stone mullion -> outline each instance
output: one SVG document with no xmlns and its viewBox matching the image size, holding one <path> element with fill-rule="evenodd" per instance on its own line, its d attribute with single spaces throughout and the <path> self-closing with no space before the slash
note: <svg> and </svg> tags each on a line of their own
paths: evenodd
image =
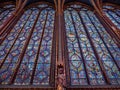
<svg viewBox="0 0 120 90">
<path fill-rule="evenodd" d="M 50 79 L 50 84 L 51 86 L 55 86 L 55 77 L 56 63 L 56 30 L 55 25 L 56 27 L 56 14 L 55 12 L 54 19 L 54 25 L 53 36 L 52 45 L 52 49 L 51 53 L 52 51 L 51 58 L 51 64 L 50 68 L 51 66 L 50 71 L 50 77 L 49 81 Z"/>
<path fill-rule="evenodd" d="M 91 0 L 91 2 L 97 14 L 98 17 L 99 15 L 100 19 L 103 19 L 99 21 L 103 21 L 101 22 L 106 23 L 105 26 L 109 28 L 106 28 L 111 30 L 107 32 L 113 37 L 113 39 L 114 37 L 117 42 L 120 42 L 120 41 L 119 41 L 120 37 L 119 33 L 120 34 L 119 28 L 118 30 L 117 26 L 114 25 L 111 20 L 107 17 L 103 11 L 102 6 L 99 5 L 102 5 L 102 1 L 101 0 L 98 2 L 94 0 Z M 111 32 L 115 34 L 111 35 Z M 120 43 L 118 43 L 119 44 L 120 46 Z"/>
<path fill-rule="evenodd" d="M 98 18 L 98 19 L 100 22 L 104 27 L 108 33 L 112 38 L 114 40 L 118 47 L 120 47 L 120 44 L 119 37 L 117 37 L 118 35 L 118 31 L 116 34 L 112 29 L 111 31 L 112 28 L 107 25 L 107 23 L 103 20 L 104 19 L 97 14 L 99 13 L 95 13 L 95 14 Z"/>
<path fill-rule="evenodd" d="M 64 41 L 63 39 L 64 43 L 63 41 L 64 51 L 64 57 L 65 63 L 66 77 L 66 82 L 68 88 L 71 84 L 70 75 L 70 71 L 69 58 L 68 50 L 67 45 L 67 35 L 66 37 L 67 33 L 66 31 L 65 27 L 66 29 L 65 24 L 65 19 L 63 18 L 64 19 L 63 22 L 64 27 L 63 30 L 63 35 Z M 64 17 L 64 16 L 63 15 L 63 17 Z"/>
<path fill-rule="evenodd" d="M 106 9 L 109 10 L 113 12 L 118 16 L 120 17 L 120 15 L 119 14 L 115 12 L 115 8 L 114 10 L 110 9 Z"/>
<path fill-rule="evenodd" d="M 7 10 L 9 10 L 15 7 L 10 7 L 12 8 L 7 8 L 0 12 L 0 15 Z"/>
<path fill-rule="evenodd" d="M 100 66 L 100 68 L 104 77 L 105 80 L 107 84 L 110 84 L 110 82 L 109 78 L 108 78 L 105 70 L 103 65 L 102 61 L 101 61 L 96 49 L 92 40 L 87 28 L 85 25 L 83 20 L 79 12 L 78 13 L 78 14 L 80 18 L 82 24 L 85 30 L 87 37 L 89 40 L 95 55 L 97 59 Z"/>
<path fill-rule="evenodd" d="M 120 24 L 120 22 L 119 22 L 114 18 L 116 17 L 114 17 L 109 13 L 108 12 L 107 10 L 107 13 L 119 24 Z M 115 12 L 114 11 L 114 13 L 115 13 Z M 113 23 L 113 22 L 112 21 L 112 23 Z"/>
<path fill-rule="evenodd" d="M 12 16 L 7 19 L 9 20 L 7 20 L 2 28 L 0 28 L 0 35 L 1 37 L 4 33 L 5 32 L 11 30 L 11 26 L 13 26 L 13 22 L 14 23 L 18 21 L 15 19 L 19 17 L 20 19 L 21 11 L 22 13 L 24 6 L 25 8 L 25 4 L 26 4 L 28 0 L 26 0 L 22 3 L 21 4 L 19 9 L 15 9 L 15 13 L 14 11 L 13 15 L 10 15 Z M 1 38 L 0 38 L 1 41 L 3 39 Z M 6 34 L 5 33 L 5 35 L 6 35 Z M 4 37 L 4 36 L 3 35 L 3 37 Z"/>
<path fill-rule="evenodd" d="M 3 15 L 5 16 L 0 19 L 3 20 L 8 14 L 9 16 L 9 13 L 13 10 L 10 11 L 9 9 L 9 12 L 5 15 Z M 4 23 L 3 22 L 3 24 L 4 24 Z"/>
<path fill-rule="evenodd" d="M 81 44 L 80 46 L 80 42 L 79 39 L 78 41 L 79 37 L 77 33 L 77 28 L 76 30 L 74 19 L 73 19 L 71 11 L 70 10 L 71 20 L 72 18 L 72 23 L 74 27 L 76 36 L 77 39 L 80 52 L 80 53 L 82 60 L 85 71 L 87 82 L 90 86 L 90 82 L 89 78 L 88 74 L 89 75 L 88 71 L 86 67 L 87 67 L 86 64 L 82 51 Z"/>
<path fill-rule="evenodd" d="M 120 70 L 120 66 L 119 65 L 114 58 L 112 54 L 106 44 L 103 37 L 101 35 L 98 30 L 94 24 L 91 20 L 91 19 L 88 14 L 87 15 L 95 29 L 96 29 L 97 32 L 104 44 L 107 50 L 115 63 L 118 69 Z"/>
<path fill-rule="evenodd" d="M 19 69 L 23 58 L 28 45 L 34 30 L 34 28 L 36 24 L 40 13 L 39 12 L 34 23 L 32 27 L 29 35 L 28 38 L 25 43 L 25 47 L 24 45 L 23 48 L 21 52 L 22 52 L 19 56 L 17 65 L 16 66 L 15 70 L 11 78 L 10 83 L 11 84 L 13 84 L 16 77 L 17 73 Z"/>
<path fill-rule="evenodd" d="M 22 31 L 27 22 L 29 18 L 32 13 L 32 11 L 25 23 L 22 28 L 18 33 L 18 35 L 14 41 L 8 52 L 3 60 L 2 62 L 1 60 L 0 68 L 1 68 L 5 61 L 8 55 L 12 49 L 15 43 L 19 36 L 19 35 Z M 3 39 L 3 41 L 4 41 L 4 40 Z"/>
<path fill-rule="evenodd" d="M 114 37 L 115 39 L 116 37 L 116 39 L 119 43 L 120 46 L 120 40 L 119 42 L 120 36 L 120 29 L 118 29 L 116 25 L 114 25 L 110 19 L 105 15 L 104 14 L 103 19 L 108 27 L 112 30 L 109 30 L 115 34 Z M 110 25 L 110 23 L 111 23 L 111 24 Z"/>
<path fill-rule="evenodd" d="M 2 36 L 2 34 L 6 31 L 8 30 L 6 30 L 9 26 L 10 28 L 10 23 L 13 22 L 16 16 L 15 17 L 15 12 L 11 13 L 13 14 L 7 19 L 9 20 L 5 20 L 7 21 L 3 24 L 5 25 L 0 28 L 0 36 Z"/>
<path fill-rule="evenodd" d="M 19 17 L 17 17 L 13 15 L 13 17 L 16 17 L 16 19 L 12 20 L 12 24 L 14 24 L 9 26 L 9 24 L 7 28 L 10 28 L 8 29 L 7 29 L 4 31 L 0 33 L 0 37 L 1 35 L 0 40 L 0 46 L 5 39 L 9 33 L 10 33 L 14 26 L 17 22 L 23 13 L 23 12 L 19 15 L 17 16 Z"/>
<path fill-rule="evenodd" d="M 33 69 L 32 76 L 30 82 L 30 84 L 33 84 L 34 77 L 35 73 L 38 60 L 41 47 L 43 37 L 44 33 L 47 20 L 48 15 L 48 11 L 47 13 L 44 26 L 43 29 L 41 38 L 39 44 L 36 57 L 35 60 L 34 66 Z M 42 10 L 38 13 L 40 14 L 42 11 Z"/>
</svg>

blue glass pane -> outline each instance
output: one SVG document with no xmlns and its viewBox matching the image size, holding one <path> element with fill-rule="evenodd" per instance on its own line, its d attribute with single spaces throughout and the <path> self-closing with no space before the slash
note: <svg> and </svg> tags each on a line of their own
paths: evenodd
<svg viewBox="0 0 120 90">
<path fill-rule="evenodd" d="M 33 67 L 35 60 L 35 56 L 37 52 L 38 43 L 37 45 L 37 43 L 40 38 L 38 38 L 36 34 L 40 34 L 34 31 L 33 32 L 33 36 L 31 38 L 33 39 L 31 39 L 26 51 L 26 53 L 24 55 L 23 59 L 21 63 L 21 65 L 18 72 L 16 77 L 15 82 L 14 84 L 19 85 L 28 85 L 30 82 L 31 74 L 32 76 Z M 35 21 L 37 16 L 38 16 L 39 10 L 34 10 L 31 15 L 29 20 L 27 22 L 25 28 L 26 31 L 22 31 L 25 33 L 30 32 L 26 30 L 28 29 L 26 28 L 31 29 L 33 26 Z"/>
<path fill-rule="evenodd" d="M 107 17 L 120 29 L 120 10 L 115 8 L 115 7 L 107 5 L 102 7 L 104 8 L 103 9 Z"/>
<path fill-rule="evenodd" d="M 108 74 L 108 72 L 117 74 L 119 76 L 120 74 L 119 70 L 118 69 L 115 64 L 115 62 L 114 62 L 112 57 L 110 53 L 107 48 L 107 45 L 110 46 L 109 41 L 109 40 L 113 41 L 112 40 L 108 34 L 105 30 L 104 28 L 100 23 L 100 22 L 97 23 L 96 21 L 91 19 L 91 20 L 90 22 L 90 18 L 94 18 L 92 17 L 97 18 L 93 16 L 95 16 L 92 12 L 90 12 L 89 10 L 88 14 L 91 14 L 92 13 L 92 15 L 90 17 L 89 19 L 87 14 L 85 13 L 87 12 L 82 12 L 82 10 L 80 13 L 87 28 L 93 43 L 94 43 L 95 46 L 97 50 L 98 54 L 102 61 L 105 69 L 106 69 L 106 72 L 110 80 L 112 80 L 111 83 L 112 84 L 118 84 L 117 79 L 118 78 L 120 77 L 116 77 L 113 75 L 114 79 Z M 111 64 L 115 65 L 114 66 L 108 69 L 105 67 L 111 67 L 107 65 L 109 65 L 107 62 L 111 62 Z M 102 35 L 102 37 L 105 36 L 108 35 L 109 37 L 108 36 L 106 41 L 101 38 Z M 104 33 L 103 35 L 103 31 L 101 31 L 99 30 L 103 30 L 99 27 L 97 26 L 100 25 L 101 25 L 104 31 Z M 98 33 L 97 29 L 98 30 L 101 32 Z M 119 53 L 118 51 L 115 53 Z M 114 45 L 116 46 L 115 42 Z M 94 25 L 92 23 L 93 21 Z M 113 80 L 114 82 L 114 83 L 112 82 Z M 103 61 L 108 61 L 106 62 Z M 95 28 L 94 26 L 95 24 Z M 114 53 L 113 54 L 114 56 Z"/>
<path fill-rule="evenodd" d="M 3 45 L 7 44 L 5 45 L 9 46 L 8 51 L 4 54 L 4 58 L 2 60 L 6 59 L 5 60 L 5 61 L 2 67 L 1 70 L 2 70 L 6 71 L 4 73 L 0 72 L 0 73 L 4 74 L 5 73 L 9 73 L 10 71 L 10 75 L 8 76 L 9 78 L 3 78 L 2 82 L 1 80 L 2 84 L 6 84 L 9 83 L 10 78 L 11 79 L 11 75 L 12 75 L 15 68 L 17 64 L 18 60 L 19 57 L 21 52 L 22 52 L 22 49 L 25 43 L 27 36 L 28 38 L 29 33 L 27 31 L 26 33 L 27 29 L 26 30 L 25 32 L 25 28 L 27 25 L 27 23 L 24 27 L 23 29 L 22 26 L 19 27 L 19 23 L 23 23 L 20 21 L 25 18 L 23 17 L 27 17 L 28 19 L 29 14 L 27 14 L 31 12 L 32 11 L 27 11 L 20 20 L 19 22 L 18 20 L 18 24 L 15 24 L 17 25 L 13 28 L 18 27 L 21 28 L 17 30 L 15 29 L 14 28 L 8 36 L 8 40 L 11 39 L 12 36 L 10 35 L 14 34 L 12 35 L 16 34 L 16 38 L 15 36 L 14 40 L 12 40 L 9 42 L 6 41 L 7 39 L 4 41 L 8 43 L 5 43 L 3 41 Z M 7 69 L 3 68 L 4 66 L 8 66 L 9 67 Z M 31 15 L 29 19 L 29 20 L 32 19 L 33 16 Z M 15 67 L 13 67 L 9 68 L 11 65 Z M 30 29 L 29 30 L 30 32 Z"/>
<path fill-rule="evenodd" d="M 0 29 L 8 19 L 12 14 L 13 13 L 15 9 L 14 5 L 5 5 L 2 9 L 1 7 L 0 14 Z"/>
<path fill-rule="evenodd" d="M 66 32 L 67 36 L 67 43 L 69 58 L 70 71 L 71 79 L 71 85 L 87 85 L 85 70 L 83 64 L 83 62 L 81 56 L 80 52 L 81 53 L 79 48 L 79 44 L 76 37 L 75 28 L 72 23 L 72 19 L 70 15 L 69 11 L 66 10 L 64 13 L 65 21 L 66 30 L 67 34 Z"/>
<path fill-rule="evenodd" d="M 119 66 L 120 64 L 120 60 L 119 62 L 120 56 L 120 48 L 116 45 L 114 41 L 102 25 L 94 14 L 94 13 L 81 6 L 79 7 L 79 5 L 71 5 L 71 6 L 67 8 L 68 9 L 64 11 L 64 16 L 66 29 L 67 43 L 69 59 L 70 73 L 71 85 L 85 85 L 87 84 L 86 77 L 87 75 L 91 85 L 105 85 L 106 83 L 105 79 L 104 78 L 103 73 L 101 69 L 100 62 L 98 59 L 98 56 L 102 62 L 103 66 L 102 66 L 105 70 L 105 72 L 109 79 L 111 84 L 120 84 L 120 72 L 118 67 L 117 67 L 115 62 L 117 62 Z M 116 22 L 119 23 L 119 17 L 115 14 L 112 13 L 111 15 L 115 17 L 113 18 L 117 18 Z M 80 12 L 76 11 L 73 9 L 71 8 L 80 8 L 81 9 Z M 96 53 L 95 50 L 96 50 L 98 55 L 95 54 Z M 113 9 L 110 7 L 109 7 L 109 8 Z M 119 11 L 116 12 L 119 13 Z M 84 81 L 84 82 L 81 81 L 85 80 Z M 94 44 L 94 49 L 93 47 Z M 89 37 L 90 35 L 90 39 Z"/>
<path fill-rule="evenodd" d="M 45 19 L 47 19 L 46 22 L 44 31 L 41 44 L 39 55 L 36 67 L 36 69 L 33 82 L 34 85 L 49 85 L 50 72 L 51 58 L 52 42 L 53 37 L 54 23 L 54 18 L 55 14 L 54 10 L 50 9 L 52 10 L 45 12 L 47 11 L 43 11 L 41 14 L 41 22 L 39 22 L 43 24 L 42 28 L 43 26 L 44 28 Z"/>
<path fill-rule="evenodd" d="M 54 10 L 50 8 L 44 9 L 42 11 L 34 7 L 35 8 L 31 8 L 24 12 L 24 13 L 20 19 L 14 27 L 7 36 L 3 42 L 0 46 L 0 67 L 1 65 L 0 72 L 0 83 L 3 84 L 9 84 L 14 73 L 16 72 L 14 83 L 14 85 L 29 85 L 31 80 L 32 75 L 34 75 L 33 82 L 34 85 L 49 85 L 50 72 L 51 62 L 52 45 L 53 39 L 54 22 L 55 12 Z M 42 9 L 44 7 L 49 6 L 45 4 L 43 4 L 36 6 Z M 3 7 L 6 8 L 11 7 L 13 6 L 9 6 L 7 7 Z M 25 51 L 24 55 L 23 55 L 23 51 Z M 21 59 L 21 55 L 24 56 Z M 18 71 L 16 71 L 16 70 L 18 67 Z M 18 64 L 20 64 L 19 68 L 18 65 Z M 35 71 L 35 74 L 32 73 Z M 34 68 L 35 66 L 36 64 L 36 68 Z M 0 9 L 1 11 L 3 10 L 1 9 Z"/>
</svg>

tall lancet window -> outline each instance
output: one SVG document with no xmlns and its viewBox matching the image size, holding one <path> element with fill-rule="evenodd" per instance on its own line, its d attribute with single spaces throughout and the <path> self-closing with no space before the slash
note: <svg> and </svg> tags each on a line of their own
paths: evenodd
<svg viewBox="0 0 120 90">
<path fill-rule="evenodd" d="M 0 26 L 1 28 L 4 24 L 12 14 L 13 13 L 15 9 L 15 5 L 9 4 L 6 5 L 2 7 L 0 7 Z"/>
<path fill-rule="evenodd" d="M 68 57 L 68 64 L 69 68 L 67 67 L 68 70 L 66 71 L 69 71 L 69 77 L 67 77 L 67 79 L 68 81 L 70 77 L 70 81 L 69 81 L 71 86 L 79 85 L 108 85 L 106 84 L 119 85 L 120 83 L 120 50 L 114 41 L 103 26 L 94 13 L 90 10 L 86 8 L 81 5 L 72 5 L 68 7 L 67 7 L 65 11 L 64 10 L 64 15 L 66 31 L 66 41 Z"/>
<path fill-rule="evenodd" d="M 120 29 L 120 8 L 117 8 L 117 6 L 105 5 L 104 7 L 103 5 L 103 10 L 108 18 Z"/>
<path fill-rule="evenodd" d="M 5 84 L 24 85 L 45 85 L 49 86 L 51 81 L 50 82 L 51 76 L 54 77 L 54 74 L 50 74 L 51 70 L 51 68 L 55 68 L 53 67 L 55 66 L 51 65 L 54 61 L 55 62 L 52 56 L 52 49 L 54 40 L 53 38 L 54 26 L 54 22 L 55 12 L 53 8 L 52 7 L 45 4 L 41 4 L 34 7 L 32 7 L 26 10 L 17 23 L 5 39 L 0 46 L 0 84 Z"/>
</svg>

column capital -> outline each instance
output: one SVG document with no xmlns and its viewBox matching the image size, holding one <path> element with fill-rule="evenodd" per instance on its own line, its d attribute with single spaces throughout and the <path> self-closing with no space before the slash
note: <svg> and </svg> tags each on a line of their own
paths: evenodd
<svg viewBox="0 0 120 90">
<path fill-rule="evenodd" d="M 101 16 L 103 16 L 104 12 L 103 14 L 102 5 L 102 0 L 90 0 L 96 12 Z"/>
<path fill-rule="evenodd" d="M 56 10 L 58 13 L 56 14 L 61 14 L 63 12 L 63 8 L 64 6 L 65 0 L 54 0 Z"/>
</svg>

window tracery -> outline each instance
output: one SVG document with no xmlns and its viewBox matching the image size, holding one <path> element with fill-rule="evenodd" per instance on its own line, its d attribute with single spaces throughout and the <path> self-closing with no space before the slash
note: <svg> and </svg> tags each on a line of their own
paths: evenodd
<svg viewBox="0 0 120 90">
<path fill-rule="evenodd" d="M 51 61 L 52 47 L 53 38 L 54 26 L 54 19 L 55 13 L 54 9 L 53 9 L 49 7 L 45 4 L 41 4 L 43 5 L 38 5 L 38 8 L 31 8 L 25 11 L 21 18 L 20 19 L 0 46 L 0 83 L 3 84 L 9 84 L 13 81 L 14 84 L 17 85 L 28 85 L 32 82 L 33 85 L 50 85 L 50 80 L 49 82 L 50 76 L 50 71 L 52 60 Z"/>
<path fill-rule="evenodd" d="M 24 85 L 50 85 L 50 71 L 53 60 L 52 61 L 53 37 L 55 16 L 55 12 L 52 8 L 45 4 L 41 4 L 41 5 L 36 6 L 25 11 L 21 18 L 20 19 L 5 39 L 0 46 L 0 84 L 5 84 Z M 108 85 L 106 84 L 119 85 L 120 83 L 120 50 L 112 38 L 108 33 L 101 23 L 97 18 L 95 14 L 91 11 L 81 5 L 74 4 L 67 8 L 64 12 L 65 26 L 66 30 L 67 48 L 69 67 L 68 66 L 70 73 L 70 77 L 66 77 L 71 79 L 71 86 L 78 85 Z M 113 13 L 112 12 L 111 16 L 118 19 L 113 21 L 113 23 L 114 21 L 119 28 L 119 18 Z M 120 10 L 117 9 L 116 12 L 117 15 L 120 15 Z M 113 9 L 113 7 L 109 6 L 107 6 L 104 8 Z M 14 6 L 9 5 L 11 6 L 6 6 L 3 8 L 10 8 Z M 3 9 L 0 9 L 0 15 L 3 11 L 5 12 Z M 11 16 L 8 14 L 4 14 L 9 16 Z M 2 24 L 4 21 L 3 19 Z"/>
<path fill-rule="evenodd" d="M 85 8 L 80 5 L 77 6 L 82 7 L 79 11 L 75 9 L 76 7 L 76 5 L 72 5 L 72 8 L 71 6 L 64 11 L 64 15 L 66 31 L 67 44 L 69 65 L 70 69 L 70 73 L 71 85 L 105 85 L 109 83 L 115 85 L 113 84 L 117 85 L 120 84 L 120 72 L 119 70 L 120 50 L 108 33 L 100 22 L 97 18 L 93 12 Z M 107 77 L 107 81 L 106 79 Z"/>
</svg>

